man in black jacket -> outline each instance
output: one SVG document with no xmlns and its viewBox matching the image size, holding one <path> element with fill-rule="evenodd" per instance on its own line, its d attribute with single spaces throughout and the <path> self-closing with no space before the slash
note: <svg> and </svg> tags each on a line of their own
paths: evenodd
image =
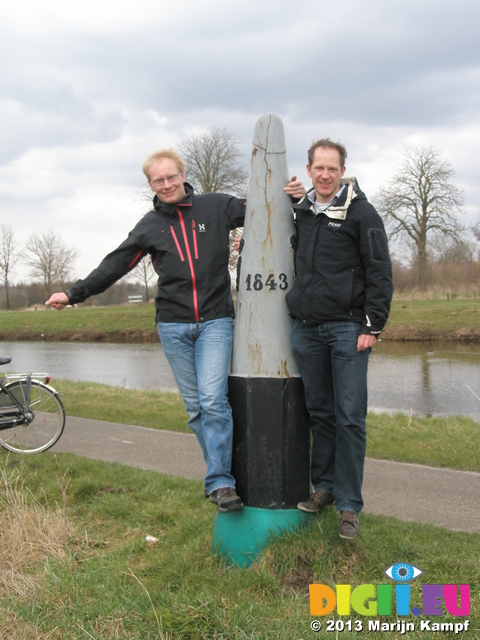
<svg viewBox="0 0 480 640">
<path fill-rule="evenodd" d="M 295 319 L 291 337 L 292 347 L 304 383 L 306 403 L 311 422 L 312 436 L 311 481 L 315 492 L 305 501 L 298 504 L 299 510 L 314 513 L 333 503 L 340 512 L 339 536 L 349 539 L 358 537 L 358 515 L 363 507 L 362 486 L 366 445 L 367 373 L 369 354 L 388 318 L 392 293 L 392 275 L 387 240 L 382 221 L 353 178 L 343 180 L 347 152 L 343 146 L 326 138 L 318 141 L 309 149 L 307 171 L 312 180 L 313 187 L 301 201 L 294 205 L 297 234 L 294 238 L 296 277 L 293 287 L 286 297 L 290 313 Z"/>
<path fill-rule="evenodd" d="M 217 192 L 195 195 L 192 188 L 185 180 L 185 162 L 174 150 L 166 149 L 154 153 L 144 161 L 143 170 L 154 193 L 153 210 L 146 214 L 130 232 L 127 239 L 116 249 L 105 257 L 98 267 L 83 280 L 78 280 L 67 292 L 53 294 L 46 304 L 57 309 L 86 300 L 89 296 L 101 293 L 136 266 L 145 255 L 149 254 L 158 277 L 158 288 L 155 301 L 158 329 L 164 352 L 168 360 L 185 403 L 189 417 L 189 425 L 197 437 L 206 462 L 205 495 L 223 511 L 232 511 L 244 507 L 235 490 L 235 481 L 231 473 L 233 422 L 227 395 L 228 373 L 232 347 L 234 310 L 228 266 L 230 230 L 243 225 L 245 200 Z M 286 191 L 295 197 L 302 197 L 304 190 L 300 182 L 292 179 Z"/>
</svg>

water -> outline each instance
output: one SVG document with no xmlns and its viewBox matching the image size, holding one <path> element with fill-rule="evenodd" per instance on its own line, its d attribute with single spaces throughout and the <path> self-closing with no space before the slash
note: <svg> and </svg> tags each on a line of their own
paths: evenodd
<svg viewBox="0 0 480 640">
<path fill-rule="evenodd" d="M 468 415 L 480 423 L 480 345 L 381 342 L 376 345 L 370 358 L 369 375 L 369 410 L 412 412 L 417 415 L 446 415 L 459 414 Z M 12 363 L 3 369 L 11 371 L 47 371 L 55 378 L 96 382 L 129 388 L 145 388 L 163 390 L 177 390 L 176 385 L 160 344 L 108 344 L 45 342 L 3 342 L 0 347 L 0 355 L 13 357 Z"/>
<path fill-rule="evenodd" d="M 55 378 L 62 378 L 77 381 L 88 381 L 129 388 L 168 390 L 178 390 L 160 343 L 156 344 L 69 343 L 63 342 L 3 342 L 0 347 L 1 355 L 12 357 L 12 361 L 5 369 L 12 371 L 47 371 Z"/>
<path fill-rule="evenodd" d="M 400 410 L 406 412 L 411 410 L 418 415 L 446 415 L 459 414 L 468 415 L 480 422 L 480 345 L 467 345 L 452 343 L 409 343 L 379 342 L 374 349 L 369 364 L 369 408 L 374 409 Z"/>
</svg>

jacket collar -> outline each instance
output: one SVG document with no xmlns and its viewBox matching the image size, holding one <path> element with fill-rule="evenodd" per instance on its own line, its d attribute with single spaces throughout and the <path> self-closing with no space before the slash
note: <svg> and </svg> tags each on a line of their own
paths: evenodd
<svg viewBox="0 0 480 640">
<path fill-rule="evenodd" d="M 338 199 L 334 205 L 329 205 L 322 213 L 326 215 L 327 217 L 335 219 L 345 220 L 347 215 L 347 211 L 353 199 L 357 197 L 362 192 L 360 192 L 356 178 L 352 177 L 342 179 L 340 184 L 345 186 Z M 315 188 L 311 188 L 301 201 L 292 205 L 295 210 L 299 209 L 315 211 L 314 204 L 310 202 L 308 196 Z"/>
<path fill-rule="evenodd" d="M 166 213 L 170 215 L 176 212 L 177 208 L 180 206 L 191 206 L 193 198 L 194 193 L 194 189 L 189 183 L 185 182 L 184 185 L 185 190 L 185 194 L 183 198 L 179 202 L 175 203 L 165 203 L 160 200 L 156 194 L 153 199 L 153 204 L 155 211 Z"/>
</svg>

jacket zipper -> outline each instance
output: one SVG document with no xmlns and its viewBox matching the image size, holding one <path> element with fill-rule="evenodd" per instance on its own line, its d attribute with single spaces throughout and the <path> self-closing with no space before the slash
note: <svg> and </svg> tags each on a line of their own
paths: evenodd
<svg viewBox="0 0 480 640">
<path fill-rule="evenodd" d="M 136 255 L 129 265 L 129 267 L 130 269 L 134 267 L 140 259 L 142 256 L 142 250 L 140 250 Z"/>
<path fill-rule="evenodd" d="M 173 227 L 173 224 L 170 228 L 171 232 L 175 242 L 180 258 L 182 262 L 186 260 L 185 259 L 179 243 Z"/>
<path fill-rule="evenodd" d="M 180 208 L 177 208 L 180 223 L 184 240 L 187 256 L 191 274 L 192 279 L 193 299 L 194 310 L 196 322 L 198 325 L 199 319 L 198 300 L 197 291 L 196 276 L 192 257 L 189 246 L 184 220 Z M 196 237 L 194 232 L 195 257 L 198 258 L 196 243 Z M 176 239 L 174 235 L 175 241 Z"/>
<path fill-rule="evenodd" d="M 197 239 L 196 234 L 195 221 L 192 220 L 192 229 L 194 246 L 195 258 L 196 259 L 198 260 L 198 254 Z"/>
</svg>

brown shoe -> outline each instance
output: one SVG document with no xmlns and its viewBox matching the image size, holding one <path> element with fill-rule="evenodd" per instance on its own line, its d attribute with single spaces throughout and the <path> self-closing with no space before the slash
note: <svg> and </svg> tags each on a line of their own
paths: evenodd
<svg viewBox="0 0 480 640">
<path fill-rule="evenodd" d="M 358 517 L 354 512 L 343 511 L 341 514 L 340 525 L 339 523 L 338 532 L 339 536 L 344 539 L 354 539 L 358 536 L 359 530 L 359 522 Z"/>
<path fill-rule="evenodd" d="M 217 504 L 220 512 L 229 512 L 243 509 L 243 504 L 240 497 L 236 493 L 234 488 L 230 487 L 222 487 L 211 492 L 208 497 L 211 502 Z"/>
<path fill-rule="evenodd" d="M 334 504 L 334 498 L 333 494 L 328 492 L 319 490 L 314 492 L 307 501 L 297 503 L 297 508 L 305 512 L 310 513 L 315 513 L 321 510 L 327 506 Z"/>
</svg>

